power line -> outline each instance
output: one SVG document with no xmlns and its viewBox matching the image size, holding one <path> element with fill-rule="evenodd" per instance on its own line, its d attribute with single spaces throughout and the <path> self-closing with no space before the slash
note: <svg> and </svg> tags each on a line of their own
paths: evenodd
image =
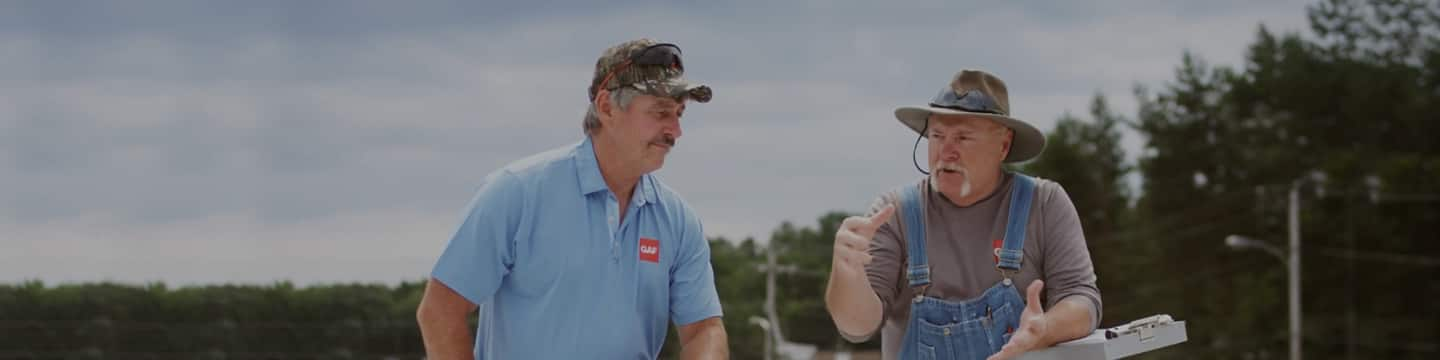
<svg viewBox="0 0 1440 360">
<path fill-rule="evenodd" d="M 1343 258 L 1361 260 L 1427 267 L 1433 267 L 1440 266 L 1440 257 L 1436 257 L 1379 252 L 1360 251 L 1335 248 L 1322 248 L 1317 251 L 1324 255 Z"/>
</svg>

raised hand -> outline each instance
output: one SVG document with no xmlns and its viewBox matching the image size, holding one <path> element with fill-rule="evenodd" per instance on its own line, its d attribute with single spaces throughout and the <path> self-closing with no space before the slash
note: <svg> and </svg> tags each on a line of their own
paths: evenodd
<svg viewBox="0 0 1440 360">
<path fill-rule="evenodd" d="M 834 270 L 843 278 L 850 278 L 856 276 L 864 276 L 864 266 L 871 262 L 872 257 L 869 253 L 870 245 L 877 229 L 891 217 L 895 210 L 893 205 L 888 205 L 871 215 L 867 216 L 852 216 L 845 219 L 836 234 L 833 254 Z"/>
<path fill-rule="evenodd" d="M 1034 350 L 1042 346 L 1042 341 L 1049 331 L 1049 324 L 1044 311 L 1040 304 L 1039 294 L 1043 289 L 1043 281 L 1037 279 L 1030 284 L 1027 290 L 1027 303 L 1020 317 L 1019 328 L 1015 330 L 1010 340 L 1000 351 L 988 358 L 988 360 L 1001 360 L 1014 358 L 1027 351 Z"/>
</svg>

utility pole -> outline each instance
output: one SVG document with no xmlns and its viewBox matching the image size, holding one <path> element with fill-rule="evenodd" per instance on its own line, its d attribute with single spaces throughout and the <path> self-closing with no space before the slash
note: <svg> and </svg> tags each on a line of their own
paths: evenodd
<svg viewBox="0 0 1440 360">
<path fill-rule="evenodd" d="M 779 344 L 783 343 L 785 339 L 776 306 L 776 273 L 788 274 L 800 272 L 797 266 L 791 265 L 777 265 L 777 251 L 772 240 L 767 246 L 765 264 L 757 265 L 757 269 L 766 272 L 766 292 L 763 310 L 769 323 L 766 350 L 766 359 L 770 359 Z"/>
</svg>

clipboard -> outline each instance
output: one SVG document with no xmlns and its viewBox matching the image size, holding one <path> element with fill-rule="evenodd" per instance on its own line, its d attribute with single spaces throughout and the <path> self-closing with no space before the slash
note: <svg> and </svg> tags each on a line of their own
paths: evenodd
<svg viewBox="0 0 1440 360">
<path fill-rule="evenodd" d="M 1142 318 L 1120 326 L 1097 330 L 1090 335 L 1082 338 L 1058 344 L 1050 348 L 1025 353 L 1020 356 L 1020 360 L 1054 360 L 1065 359 L 1088 360 L 1101 360 L 1118 359 L 1178 344 L 1187 341 L 1185 321 L 1175 321 L 1168 315 L 1156 315 L 1150 317 Z"/>
</svg>

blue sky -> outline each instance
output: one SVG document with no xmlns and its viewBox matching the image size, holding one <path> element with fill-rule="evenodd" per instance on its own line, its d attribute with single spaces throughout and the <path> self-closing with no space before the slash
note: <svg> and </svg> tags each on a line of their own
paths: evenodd
<svg viewBox="0 0 1440 360">
<path fill-rule="evenodd" d="M 962 68 L 988 69 L 1009 83 L 1013 113 L 1047 132 L 1064 112 L 1085 114 L 1091 95 L 1102 92 L 1121 113 L 1134 116 L 1133 85 L 1165 86 L 1186 48 L 1212 63 L 1238 65 L 1260 22 L 1278 32 L 1304 29 L 1304 1 L 1096 1 L 1090 2 L 818 1 L 638 2 L 245 1 L 7 2 L 0 4 L 0 184 L 0 282 L 39 278 L 48 282 L 159 280 L 174 283 L 295 281 L 301 284 L 346 281 L 391 282 L 423 278 L 454 228 L 461 210 L 485 174 L 519 157 L 578 141 L 594 57 L 611 44 L 642 36 L 679 44 L 685 51 L 688 78 L 712 85 L 716 100 L 687 109 L 684 136 L 659 175 L 697 209 L 710 236 L 765 238 L 783 220 L 807 225 L 827 210 L 859 210 L 882 190 L 918 177 L 909 160 L 912 134 L 892 118 L 895 106 L 922 104 Z M 1127 135 L 1127 151 L 1139 152 L 1139 139 Z"/>
</svg>

